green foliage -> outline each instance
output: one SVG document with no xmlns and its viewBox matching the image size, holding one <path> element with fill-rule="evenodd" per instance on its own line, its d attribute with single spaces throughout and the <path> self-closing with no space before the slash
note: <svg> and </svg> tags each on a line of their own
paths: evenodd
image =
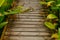
<svg viewBox="0 0 60 40">
<path fill-rule="evenodd" d="M 49 29 L 55 29 L 55 31 L 58 30 L 58 32 L 55 33 L 58 33 L 58 35 L 59 37 L 58 40 L 60 40 L 60 26 L 59 26 L 60 25 L 60 0 L 46 0 L 41 2 L 40 4 L 42 4 L 42 6 L 44 6 L 47 9 L 47 11 L 49 13 L 48 16 L 45 18 L 50 21 L 47 21 L 45 22 L 45 26 L 48 27 Z M 54 24 L 56 24 L 55 26 Z M 57 20 L 57 19 L 59 19 Z M 57 28 L 59 28 L 57 29 Z M 49 10 L 49 11 L 48 10 Z M 49 19 L 50 19 L 50 20 Z M 52 21 L 53 20 L 53 21 Z M 55 29 L 56 28 L 56 29 Z M 54 35 L 55 36 L 55 35 Z"/>
<path fill-rule="evenodd" d="M 54 19 L 59 18 L 57 16 L 53 14 L 49 14 L 47 17 L 47 19 Z"/>
<path fill-rule="evenodd" d="M 25 12 L 25 10 L 22 10 L 23 6 L 18 6 L 11 8 L 11 7 L 14 1 L 15 3 L 15 0 L 0 0 L 0 29 L 4 27 L 8 22 L 4 22 L 7 21 L 5 19 L 7 18 L 4 18 L 8 15 L 13 14 L 11 15 L 15 14 Z M 28 9 L 30 8 L 26 9 L 26 10 L 30 10 Z"/>
<path fill-rule="evenodd" d="M 18 6 L 20 7 L 17 7 L 11 10 L 6 11 L 8 12 L 4 11 L 3 14 L 0 15 L 3 16 L 13 14 L 21 13 L 22 11 L 22 6 Z"/>
<path fill-rule="evenodd" d="M 0 16 L 0 23 L 3 21 L 4 17 L 5 16 Z"/>
<path fill-rule="evenodd" d="M 5 16 L 12 14 L 15 14 L 23 12 L 22 10 L 22 6 L 18 6 L 12 9 L 10 9 L 13 2 L 14 1 L 16 0 L 0 0 L 0 29 L 4 27 L 8 22 L 5 22 L 5 18 L 6 20 Z"/>
<path fill-rule="evenodd" d="M 40 4 L 43 4 L 41 5 L 46 4 L 48 3 L 46 2 L 42 2 L 41 0 Z"/>
<path fill-rule="evenodd" d="M 46 2 L 53 1 L 55 0 L 46 0 Z"/>
<path fill-rule="evenodd" d="M 60 4 L 60 0 L 57 0 L 57 4 Z"/>
<path fill-rule="evenodd" d="M 2 5 L 5 1 L 6 0 L 0 0 L 0 8 Z"/>
<path fill-rule="evenodd" d="M 50 29 L 55 29 L 56 25 L 55 25 L 50 22 L 45 22 L 45 26 L 46 26 Z"/>
<path fill-rule="evenodd" d="M 1 23 L 0 24 L 0 29 L 4 27 L 8 22 L 3 22 Z"/>
<path fill-rule="evenodd" d="M 11 6 L 13 2 L 13 0 L 4 0 L 6 1 L 2 0 L 5 2 L 1 5 L 0 9 L 0 13 L 1 12 L 8 10 Z"/>
<path fill-rule="evenodd" d="M 56 1 L 51 1 L 47 2 L 43 1 L 45 2 L 41 1 L 40 4 L 44 5 L 43 4 L 49 5 L 55 2 Z"/>
<path fill-rule="evenodd" d="M 60 28 L 58 28 L 58 40 L 60 40 Z"/>
</svg>

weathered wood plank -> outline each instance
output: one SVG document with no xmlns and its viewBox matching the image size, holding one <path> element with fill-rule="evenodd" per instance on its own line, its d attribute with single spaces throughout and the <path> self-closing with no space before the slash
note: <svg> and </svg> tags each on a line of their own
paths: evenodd
<svg viewBox="0 0 60 40">
<path fill-rule="evenodd" d="M 9 30 L 14 32 L 15 31 L 20 31 L 18 32 L 23 31 L 47 31 L 47 29 L 41 28 L 12 28 L 6 31 L 10 31 Z"/>
<path fill-rule="evenodd" d="M 8 40 L 45 40 L 43 38 L 45 37 L 26 37 L 14 36 L 10 36 Z M 48 36 L 47 38 L 49 38 Z"/>
<path fill-rule="evenodd" d="M 47 35 L 45 36 L 50 35 L 48 32 L 40 32 L 42 33 L 38 32 L 6 32 L 5 35 L 9 34 L 7 35 L 14 35 L 12 36 L 17 35 L 17 36 L 24 35 L 30 35 L 34 36 L 39 35 L 37 36 L 42 36 Z"/>
<path fill-rule="evenodd" d="M 43 25 L 17 25 L 19 26 L 15 25 L 12 25 L 12 27 L 31 27 L 31 28 L 35 27 L 33 28 L 38 27 L 43 27 Z"/>
<path fill-rule="evenodd" d="M 44 21 L 44 19 L 16 19 L 16 21 Z"/>
</svg>

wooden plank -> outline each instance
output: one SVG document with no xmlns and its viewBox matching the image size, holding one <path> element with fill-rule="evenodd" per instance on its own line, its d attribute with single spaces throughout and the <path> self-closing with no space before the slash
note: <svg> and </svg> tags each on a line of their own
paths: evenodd
<svg viewBox="0 0 60 40">
<path fill-rule="evenodd" d="M 46 21 L 43 19 L 16 19 L 16 21 Z"/>
<path fill-rule="evenodd" d="M 37 22 L 35 21 L 40 22 L 44 22 L 46 20 L 42 19 L 37 20 L 39 19 L 20 19 L 22 20 L 19 19 L 14 20 L 17 22 L 19 21 L 23 22 L 21 21 L 25 22 L 23 21 L 30 22 Z"/>
<path fill-rule="evenodd" d="M 48 32 L 40 32 L 42 33 L 38 32 L 6 32 L 5 35 L 7 35 L 7 34 L 11 36 L 11 35 L 16 36 L 25 35 L 27 35 L 38 36 L 36 35 L 41 36 L 47 35 L 45 36 L 50 35 Z"/>
<path fill-rule="evenodd" d="M 22 22 L 13 22 L 13 24 L 16 23 L 14 24 L 18 24 L 22 25 L 20 24 L 32 25 L 41 25 L 45 23 L 43 22 L 38 22 L 40 21 L 36 22 L 31 22 L 29 19 L 30 23 L 29 21 L 28 23 L 26 19 L 26 23 L 23 19 Z"/>
<path fill-rule="evenodd" d="M 17 25 L 19 26 L 15 25 L 10 25 L 13 27 L 31 27 L 31 28 L 35 27 L 33 28 L 38 27 L 43 27 L 43 25 Z"/>
<path fill-rule="evenodd" d="M 36 28 L 38 29 L 34 28 L 13 28 L 6 30 L 9 31 L 9 30 L 14 32 L 15 31 L 20 31 L 18 32 L 23 31 L 49 31 L 47 29 L 41 28 Z"/>
<path fill-rule="evenodd" d="M 32 39 L 35 40 L 46 40 L 42 38 L 45 38 L 43 37 L 23 37 L 19 36 L 21 37 L 17 36 L 10 36 L 8 40 L 26 40 L 24 39 L 29 40 L 27 39 L 32 40 Z M 48 36 L 47 38 L 49 38 Z"/>
</svg>

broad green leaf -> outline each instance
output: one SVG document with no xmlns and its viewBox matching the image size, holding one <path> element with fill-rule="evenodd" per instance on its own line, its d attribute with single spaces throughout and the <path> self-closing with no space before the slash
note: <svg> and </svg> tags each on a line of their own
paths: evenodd
<svg viewBox="0 0 60 40">
<path fill-rule="evenodd" d="M 5 0 L 3 4 L 2 4 L 0 8 L 0 12 L 3 12 L 9 9 L 9 7 L 10 9 L 13 1 L 14 0 Z"/>
<path fill-rule="evenodd" d="M 57 16 L 53 14 L 49 14 L 47 17 L 47 19 L 53 19 L 57 18 Z"/>
<path fill-rule="evenodd" d="M 54 1 L 45 2 L 41 1 L 40 4 L 46 4 L 47 6 L 51 6 L 51 2 L 52 3 L 56 2 Z"/>
<path fill-rule="evenodd" d="M 55 25 L 50 22 L 45 22 L 45 26 L 46 26 L 50 29 L 55 29 L 55 26 L 57 25 Z"/>
<path fill-rule="evenodd" d="M 60 28 L 58 28 L 58 40 L 60 40 Z"/>
<path fill-rule="evenodd" d="M 0 8 L 2 5 L 5 1 L 6 0 L 0 0 Z"/>
<path fill-rule="evenodd" d="M 40 4 L 47 4 L 47 2 L 40 1 Z"/>
<path fill-rule="evenodd" d="M 60 7 L 60 4 L 55 5 L 58 7 Z"/>
<path fill-rule="evenodd" d="M 12 10 L 8 10 L 8 12 L 2 12 L 4 13 L 0 15 L 1 16 L 7 15 L 14 14 L 22 13 L 30 10 L 30 8 L 28 8 L 24 10 L 23 11 L 22 6 L 19 6 L 19 7 Z"/>
<path fill-rule="evenodd" d="M 5 16 L 0 16 L 0 24 L 2 22 Z"/>
<path fill-rule="evenodd" d="M 52 10 L 56 10 L 60 8 L 56 6 L 52 6 L 51 8 Z"/>
<path fill-rule="evenodd" d="M 51 38 L 53 38 L 57 39 L 58 38 L 58 34 L 57 33 L 53 33 L 55 34 L 52 34 Z"/>
<path fill-rule="evenodd" d="M 2 12 L 4 13 L 0 13 L 0 16 L 9 15 L 10 14 L 14 14 L 21 13 L 22 12 L 22 8 L 24 7 L 21 6 L 20 6 L 16 7 L 16 8 L 5 11 Z"/>
<path fill-rule="evenodd" d="M 57 4 L 60 4 L 60 0 L 57 0 Z"/>
<path fill-rule="evenodd" d="M 0 24 L 0 29 L 4 27 L 8 22 L 3 22 L 1 23 Z"/>
<path fill-rule="evenodd" d="M 49 1 L 48 3 L 47 1 L 47 6 L 52 6 L 50 5 L 56 1 Z"/>
<path fill-rule="evenodd" d="M 51 1 L 47 2 L 47 4 L 49 4 L 54 2 L 56 1 Z"/>
</svg>

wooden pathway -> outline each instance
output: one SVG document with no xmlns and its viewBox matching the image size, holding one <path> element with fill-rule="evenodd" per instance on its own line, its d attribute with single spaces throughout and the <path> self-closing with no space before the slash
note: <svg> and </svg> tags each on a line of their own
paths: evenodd
<svg viewBox="0 0 60 40">
<path fill-rule="evenodd" d="M 34 9 L 32 11 L 32 9 L 28 12 L 21 14 L 17 14 L 17 16 L 16 14 L 17 18 L 12 24 L 11 22 L 11 27 L 9 29 L 11 30 L 7 30 L 5 34 L 6 39 L 4 40 L 47 40 L 45 39 L 49 38 L 50 35 L 47 28 L 43 25 L 44 23 L 44 15 L 41 15 L 41 10 L 42 12 L 41 7 L 39 3 L 39 0 L 20 0 L 20 1 L 19 5 L 24 4 L 24 9 L 31 7 Z"/>
</svg>

